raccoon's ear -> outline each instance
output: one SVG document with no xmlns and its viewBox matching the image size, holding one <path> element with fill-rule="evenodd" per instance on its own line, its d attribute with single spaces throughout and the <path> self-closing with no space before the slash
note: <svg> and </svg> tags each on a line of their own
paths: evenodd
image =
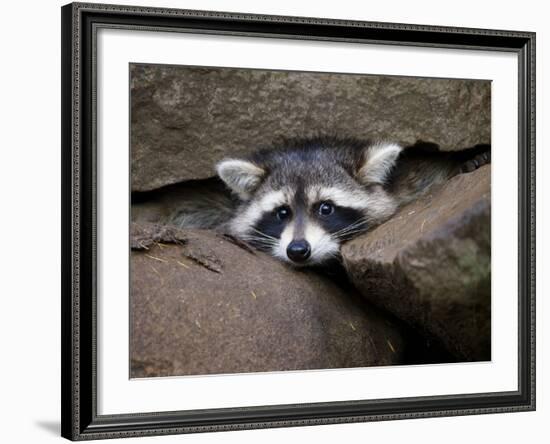
<svg viewBox="0 0 550 444">
<path fill-rule="evenodd" d="M 218 176 L 243 200 L 248 199 L 254 190 L 258 187 L 266 173 L 264 169 L 249 161 L 236 159 L 224 159 L 217 164 L 216 168 Z"/>
<path fill-rule="evenodd" d="M 384 184 L 388 178 L 391 171 L 395 165 L 398 158 L 403 148 L 400 144 L 385 142 L 380 142 L 366 148 L 363 154 L 361 164 L 356 175 L 358 180 L 363 184 Z"/>
</svg>

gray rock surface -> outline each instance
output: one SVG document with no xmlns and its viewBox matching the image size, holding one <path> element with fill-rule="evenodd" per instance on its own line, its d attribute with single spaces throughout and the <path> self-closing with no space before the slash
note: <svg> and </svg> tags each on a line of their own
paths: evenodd
<svg viewBox="0 0 550 444">
<path fill-rule="evenodd" d="M 346 268 L 352 281 L 367 300 L 389 311 L 402 320 L 439 340 L 461 361 L 491 360 L 491 253 L 490 166 L 485 166 L 473 172 L 457 176 L 437 190 L 404 208 L 394 217 L 370 232 L 346 244 L 342 250 Z"/>
<path fill-rule="evenodd" d="M 245 155 L 261 146 L 270 145 L 281 137 L 305 137 L 322 134 L 368 138 L 385 138 L 411 144 L 419 140 L 435 142 L 445 150 L 454 150 L 490 142 L 490 81 L 459 80 L 276 71 L 146 65 L 131 65 L 131 166 L 133 191 L 145 191 L 187 180 L 214 176 L 213 165 L 223 157 Z"/>
<path fill-rule="evenodd" d="M 248 247 L 209 231 L 183 230 L 149 224 L 132 224 L 131 251 L 131 377 L 137 377 L 359 367 L 401 363 L 405 346 L 400 328 L 358 296 L 343 291 L 328 279 L 310 271 L 297 271 L 266 255 L 252 250 Z"/>
</svg>

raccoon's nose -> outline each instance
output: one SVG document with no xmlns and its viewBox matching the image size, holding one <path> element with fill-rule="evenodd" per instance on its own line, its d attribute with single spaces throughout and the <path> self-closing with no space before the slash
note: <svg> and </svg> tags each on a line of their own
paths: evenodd
<svg viewBox="0 0 550 444">
<path fill-rule="evenodd" d="M 305 240 L 294 240 L 288 245 L 287 250 L 287 255 L 292 261 L 297 262 L 302 262 L 308 259 L 311 253 L 311 248 L 309 243 Z"/>
</svg>

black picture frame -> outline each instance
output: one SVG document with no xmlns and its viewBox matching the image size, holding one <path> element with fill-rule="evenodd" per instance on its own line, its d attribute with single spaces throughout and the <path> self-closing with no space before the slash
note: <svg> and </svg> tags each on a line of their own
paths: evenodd
<svg viewBox="0 0 550 444">
<path fill-rule="evenodd" d="M 523 411 L 535 410 L 535 33 L 527 32 L 458 28 L 298 17 L 289 17 L 93 4 L 72 3 L 62 7 L 62 128 L 62 423 L 62 436 L 72 440 L 109 438 L 275 427 Z M 491 393 L 337 402 L 111 415 L 97 415 L 96 346 L 96 244 L 95 83 L 95 40 L 98 27 L 173 31 L 369 43 L 512 52 L 517 54 L 519 70 L 519 131 L 518 148 L 519 170 L 519 229 L 518 236 L 519 250 L 518 391 Z"/>
</svg>

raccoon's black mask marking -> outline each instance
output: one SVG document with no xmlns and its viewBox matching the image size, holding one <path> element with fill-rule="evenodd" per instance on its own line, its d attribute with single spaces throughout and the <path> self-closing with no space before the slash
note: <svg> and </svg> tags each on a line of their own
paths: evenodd
<svg viewBox="0 0 550 444">
<path fill-rule="evenodd" d="M 323 201 L 310 205 L 302 199 L 295 199 L 290 206 L 277 207 L 271 212 L 265 213 L 255 224 L 252 231 L 258 236 L 255 240 L 252 236 L 250 242 L 262 250 L 269 250 L 273 245 L 270 238 L 280 239 L 283 231 L 289 223 L 294 223 L 295 227 L 294 234 L 294 239 L 300 239 L 305 236 L 306 223 L 315 223 L 334 237 L 342 241 L 350 239 L 359 232 L 366 231 L 369 227 L 364 221 L 364 216 L 361 211 L 351 208 L 338 206 L 330 202 Z M 323 205 L 331 207 L 331 213 L 323 214 L 319 208 Z M 282 219 L 278 214 L 281 208 L 289 215 Z"/>
<path fill-rule="evenodd" d="M 258 222 L 253 227 L 253 233 L 249 241 L 262 250 L 269 251 L 274 246 L 271 238 L 279 239 L 289 220 L 281 220 L 276 216 L 276 211 L 272 211 L 264 214 Z"/>
<path fill-rule="evenodd" d="M 358 226 L 357 231 L 363 232 L 369 229 L 368 223 L 363 223 L 364 216 L 362 212 L 353 208 L 334 206 L 334 212 L 327 216 L 318 216 L 319 223 L 323 228 L 334 236 L 343 241 L 353 237 L 358 234 L 353 227 Z"/>
</svg>

